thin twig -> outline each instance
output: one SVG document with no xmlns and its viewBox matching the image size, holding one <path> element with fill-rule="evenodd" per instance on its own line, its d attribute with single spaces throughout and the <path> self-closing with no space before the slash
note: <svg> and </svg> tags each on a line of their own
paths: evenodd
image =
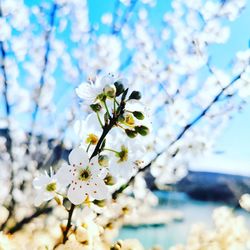
<svg viewBox="0 0 250 250">
<path fill-rule="evenodd" d="M 31 215 L 26 217 L 19 222 L 14 225 L 16 226 L 14 226 L 7 231 L 7 233 L 13 234 L 18 231 L 22 229 L 24 225 L 29 223 L 34 219 L 40 216 L 40 215 L 47 214 L 51 213 L 53 209 L 52 207 L 47 207 L 39 209 L 38 209 Z"/>
<path fill-rule="evenodd" d="M 38 95 L 36 100 L 35 101 L 35 107 L 32 114 L 32 119 L 31 130 L 29 138 L 27 143 L 28 147 L 26 148 L 28 148 L 32 138 L 34 132 L 34 128 L 37 116 L 39 109 L 39 104 L 40 98 L 44 84 L 45 84 L 45 74 L 47 70 L 48 65 L 48 61 L 49 55 L 51 48 L 51 37 L 53 29 L 55 23 L 56 11 L 58 7 L 56 3 L 53 3 L 53 4 L 50 16 L 50 23 L 49 21 L 50 26 L 48 30 L 46 31 L 45 36 L 46 45 L 46 49 L 44 57 L 44 63 L 41 76 L 39 83 Z"/>
<path fill-rule="evenodd" d="M 188 130 L 201 120 L 201 118 L 205 116 L 211 108 L 219 99 L 229 87 L 233 85 L 238 79 L 240 79 L 241 74 L 240 74 L 233 78 L 233 79 L 229 84 L 222 88 L 220 92 L 219 92 L 205 109 L 196 117 L 189 123 L 185 126 L 176 138 L 164 149 L 161 152 L 157 153 L 155 157 L 145 166 L 137 171 L 137 173 L 131 177 L 128 181 L 128 182 L 123 185 L 112 194 L 112 198 L 115 199 L 117 198 L 119 194 L 123 192 L 134 180 L 137 175 L 142 172 L 145 172 L 158 158 L 160 156 L 165 152 L 178 141 L 183 137 Z"/>
<path fill-rule="evenodd" d="M 3 79 L 4 85 L 3 93 L 5 108 L 7 124 L 6 134 L 7 132 L 6 139 L 6 147 L 10 157 L 10 161 L 11 163 L 15 160 L 14 159 L 12 152 L 12 140 L 9 129 L 10 125 L 10 119 L 11 109 L 8 98 L 8 83 L 5 64 L 6 53 L 4 47 L 4 42 L 0 40 L 0 46 L 1 56 L 2 60 L 0 64 L 1 66 L 1 70 L 3 75 Z M 15 200 L 13 195 L 12 195 L 14 188 L 14 180 L 13 182 L 14 176 L 14 170 L 12 165 L 12 163 L 10 167 L 11 171 L 10 176 L 10 180 L 11 186 L 9 192 L 11 196 L 11 200 L 9 205 L 7 209 L 8 209 L 9 213 L 7 218 L 6 219 L 2 224 L 0 228 L 1 232 L 6 226 L 14 211 L 15 205 Z M 2 16 L 2 10 L 1 1 L 0 4 L 0 19 Z"/>
<path fill-rule="evenodd" d="M 138 0 L 132 0 L 128 8 L 127 7 L 127 11 L 125 12 L 119 25 L 119 27 L 114 26 L 114 30 L 113 28 L 112 33 L 114 35 L 118 35 L 121 31 L 124 26 L 128 21 L 130 17 L 130 16 L 134 9 Z"/>
</svg>

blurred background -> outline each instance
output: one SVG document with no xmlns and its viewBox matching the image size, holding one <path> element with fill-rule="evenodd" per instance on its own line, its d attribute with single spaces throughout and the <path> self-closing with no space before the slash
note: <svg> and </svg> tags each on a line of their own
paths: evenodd
<svg viewBox="0 0 250 250">
<path fill-rule="evenodd" d="M 135 180 L 133 188 L 143 179 L 146 188 L 150 190 L 158 200 L 157 210 L 180 211 L 171 222 L 166 223 L 158 220 L 151 222 L 143 221 L 135 226 L 128 223 L 122 228 L 118 238 L 137 237 L 147 249 L 157 244 L 165 249 L 179 242 L 185 242 L 191 224 L 201 221 L 212 226 L 211 216 L 213 209 L 226 204 L 250 221 L 249 214 L 240 208 L 239 201 L 242 195 L 249 192 L 250 182 L 250 111 L 249 98 L 250 94 L 249 61 L 250 56 L 249 41 L 250 2 L 242 0 L 189 0 L 112 0 L 106 1 L 66 0 L 46 1 L 26 0 L 22 1 L 8 0 L 0 0 L 0 159 L 1 163 L 0 176 L 1 187 L 0 196 L 0 203 L 4 209 L 10 211 L 0 220 L 1 230 L 9 231 L 15 229 L 15 224 L 36 212 L 32 204 L 32 194 L 31 181 L 38 171 L 48 170 L 50 166 L 57 168 L 67 157 L 69 152 L 79 141 L 74 132 L 74 122 L 78 119 L 84 119 L 87 115 L 75 93 L 75 88 L 80 84 L 109 72 L 118 74 L 128 79 L 132 86 L 142 92 L 143 100 L 148 106 L 152 121 L 152 132 L 149 139 L 143 142 L 148 151 L 145 161 L 152 165 Z M 132 195 L 141 200 L 143 191 Z"/>
</svg>

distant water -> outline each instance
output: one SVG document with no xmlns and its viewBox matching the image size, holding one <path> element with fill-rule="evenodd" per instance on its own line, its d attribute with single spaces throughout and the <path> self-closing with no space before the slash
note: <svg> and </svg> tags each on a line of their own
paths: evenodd
<svg viewBox="0 0 250 250">
<path fill-rule="evenodd" d="M 166 194 L 166 192 L 158 192 L 157 195 L 161 200 L 161 204 L 159 206 L 160 209 L 166 208 L 167 209 L 175 209 L 183 212 L 184 218 L 183 222 L 173 222 L 167 225 L 168 226 L 150 227 L 126 228 L 122 228 L 120 234 L 118 238 L 121 239 L 131 238 L 135 238 L 139 239 L 146 249 L 150 249 L 152 247 L 156 245 L 161 246 L 165 250 L 169 249 L 169 247 L 175 245 L 179 243 L 185 243 L 192 224 L 199 222 L 207 223 L 205 224 L 209 227 L 213 226 L 211 216 L 214 209 L 221 206 L 226 205 L 225 203 L 205 202 L 201 201 L 197 201 L 189 198 L 184 194 L 180 193 L 176 193 Z M 245 217 L 249 226 L 250 220 L 250 214 L 240 209 L 236 209 L 235 213 L 243 215 Z"/>
</svg>

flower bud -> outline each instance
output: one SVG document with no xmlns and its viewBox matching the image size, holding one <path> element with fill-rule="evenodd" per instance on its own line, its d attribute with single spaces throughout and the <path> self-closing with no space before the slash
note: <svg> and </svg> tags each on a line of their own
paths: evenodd
<svg viewBox="0 0 250 250">
<path fill-rule="evenodd" d="M 142 125 L 143 126 L 137 126 L 135 127 L 135 131 L 141 135 L 144 136 L 148 135 L 149 131 L 149 127 L 148 129 L 147 127 Z"/>
<path fill-rule="evenodd" d="M 125 133 L 126 133 L 128 137 L 133 138 L 135 138 L 137 135 L 137 131 L 126 129 L 125 128 Z"/>
<path fill-rule="evenodd" d="M 131 211 L 129 207 L 128 206 L 124 206 L 122 209 L 123 214 L 129 214 Z"/>
<path fill-rule="evenodd" d="M 98 95 L 98 100 L 101 100 L 99 101 L 104 102 L 106 99 L 106 94 L 104 93 L 102 93 Z"/>
<path fill-rule="evenodd" d="M 121 250 L 122 249 L 122 245 L 120 241 L 116 242 L 112 247 L 111 245 L 110 250 Z"/>
<path fill-rule="evenodd" d="M 138 91 L 134 91 L 130 94 L 129 99 L 129 100 L 133 100 L 131 99 L 136 100 L 140 100 L 141 98 L 141 93 Z"/>
<path fill-rule="evenodd" d="M 106 201 L 104 200 L 94 200 L 93 203 L 98 206 L 100 207 L 104 207 L 106 205 Z"/>
<path fill-rule="evenodd" d="M 64 198 L 63 201 L 63 206 L 67 209 L 65 210 L 69 210 L 71 206 L 71 202 L 67 199 L 69 198 Z"/>
<path fill-rule="evenodd" d="M 96 104 L 92 104 L 90 105 L 91 109 L 95 112 L 97 112 L 101 111 L 102 107 L 99 103 L 94 103 Z"/>
<path fill-rule="evenodd" d="M 114 84 L 116 88 L 116 96 L 120 96 L 124 91 L 124 87 L 123 84 L 118 81 L 114 83 Z"/>
<path fill-rule="evenodd" d="M 113 98 L 116 96 L 116 87 L 113 85 L 106 85 L 103 90 L 105 95 L 108 97 Z"/>
<path fill-rule="evenodd" d="M 133 113 L 134 117 L 135 117 L 139 120 L 143 120 L 144 118 L 144 116 L 142 112 L 138 111 L 134 111 Z"/>
<path fill-rule="evenodd" d="M 107 175 L 104 179 L 105 184 L 111 186 L 115 184 L 116 183 L 115 179 L 112 175 L 108 174 Z"/>
<path fill-rule="evenodd" d="M 114 229 L 114 224 L 111 222 L 110 222 L 106 224 L 106 228 L 110 229 L 110 230 Z"/>
<path fill-rule="evenodd" d="M 109 159 L 107 155 L 100 155 L 98 158 L 98 163 L 101 165 L 99 166 L 107 167 L 109 163 Z"/>
<path fill-rule="evenodd" d="M 118 118 L 118 122 L 121 123 L 123 123 L 125 121 L 125 117 L 122 115 L 121 114 Z"/>
</svg>

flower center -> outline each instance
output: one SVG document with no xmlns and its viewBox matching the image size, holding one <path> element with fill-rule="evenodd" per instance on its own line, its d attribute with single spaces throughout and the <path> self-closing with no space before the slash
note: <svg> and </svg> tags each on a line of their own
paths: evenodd
<svg viewBox="0 0 250 250">
<path fill-rule="evenodd" d="M 86 139 L 86 143 L 89 144 L 96 145 L 98 141 L 98 138 L 95 134 L 91 133 L 90 133 Z"/>
<path fill-rule="evenodd" d="M 79 180 L 84 181 L 86 181 L 90 179 L 91 175 L 91 173 L 88 167 L 85 169 L 81 169 L 79 175 Z"/>
<path fill-rule="evenodd" d="M 52 192 L 56 190 L 56 182 L 51 182 L 53 183 L 49 183 L 46 187 L 46 189 L 48 192 Z"/>
<path fill-rule="evenodd" d="M 123 162 L 128 160 L 128 148 L 127 148 L 123 145 L 121 146 L 121 150 L 118 154 L 119 160 L 119 162 Z"/>
<path fill-rule="evenodd" d="M 133 115 L 131 114 L 126 114 L 125 117 L 125 123 L 129 126 L 134 126 L 135 125 L 135 121 Z"/>
</svg>

